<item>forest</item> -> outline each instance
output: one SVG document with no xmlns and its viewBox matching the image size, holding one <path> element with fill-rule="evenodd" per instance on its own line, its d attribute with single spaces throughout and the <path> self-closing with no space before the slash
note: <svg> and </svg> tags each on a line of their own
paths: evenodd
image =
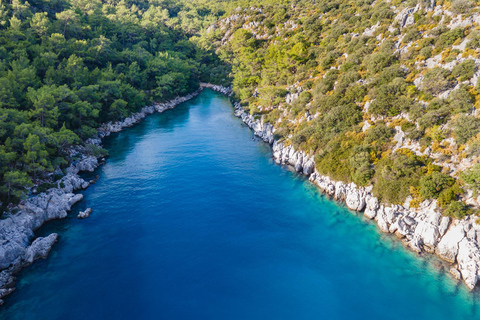
<svg viewBox="0 0 480 320">
<path fill-rule="evenodd" d="M 254 116 L 275 126 L 276 138 L 314 155 L 318 172 L 334 179 L 372 187 L 373 194 L 385 203 L 415 206 L 428 199 L 436 199 L 444 214 L 458 218 L 474 213 L 480 184 L 480 120 L 476 111 L 480 106 L 480 27 L 476 21 L 479 2 L 470 0 L 435 1 L 417 0 L 350 0 L 215 1 L 207 0 L 115 0 L 107 1 L 85 0 L 0 0 L 0 198 L 4 205 L 17 202 L 30 194 L 33 185 L 41 192 L 61 176 L 72 157 L 68 152 L 70 146 L 83 143 L 95 135 L 100 123 L 122 119 L 146 105 L 167 100 L 196 90 L 201 82 L 232 86 L 237 100 Z M 91 149 L 92 154 L 99 154 L 105 151 Z"/>
<path fill-rule="evenodd" d="M 165 1 L 38 0 L 30 1 L 13 0 L 9 2 L 0 0 L 0 199 L 5 204 L 16 202 L 29 194 L 29 187 L 38 186 L 37 193 L 52 186 L 72 159 L 68 152 L 70 146 L 83 143 L 87 139 L 96 135 L 96 129 L 101 123 L 122 119 L 146 105 L 184 95 L 197 89 L 200 81 L 217 82 L 227 81 L 227 67 L 220 63 L 214 53 L 201 49 L 189 39 L 195 31 L 190 29 L 202 27 L 194 24 L 176 28 L 173 16 L 182 16 L 179 5 Z M 92 155 L 103 151 L 91 149 Z"/>
</svg>

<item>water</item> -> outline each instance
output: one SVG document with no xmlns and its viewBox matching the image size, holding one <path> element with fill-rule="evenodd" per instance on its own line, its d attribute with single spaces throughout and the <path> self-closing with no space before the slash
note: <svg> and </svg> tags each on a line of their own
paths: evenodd
<svg viewBox="0 0 480 320">
<path fill-rule="evenodd" d="M 418 258 L 396 241 L 379 233 L 373 224 L 320 195 L 304 178 L 272 163 L 270 147 L 252 139 L 252 133 L 235 117 L 228 99 L 206 90 L 197 98 L 163 114 L 150 116 L 140 124 L 110 137 L 105 144 L 110 153 L 107 163 L 96 171 L 102 178 L 85 192 L 85 200 L 74 209 L 67 220 L 52 222 L 38 232 L 44 235 L 57 231 L 61 237 L 47 260 L 38 261 L 20 274 L 17 291 L 6 299 L 6 304 L 0 311 L 0 319 L 70 319 L 414 319 L 463 319 L 480 317 L 479 297 L 469 292 L 439 270 L 437 260 Z M 76 212 L 90 206 L 94 211 L 88 219 L 76 220 Z"/>
</svg>

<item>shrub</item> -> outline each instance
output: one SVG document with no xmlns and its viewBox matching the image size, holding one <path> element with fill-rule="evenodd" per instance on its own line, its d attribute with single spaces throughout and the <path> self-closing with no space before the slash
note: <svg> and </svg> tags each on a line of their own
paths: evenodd
<svg viewBox="0 0 480 320">
<path fill-rule="evenodd" d="M 337 82 L 339 72 L 337 71 L 339 70 L 329 70 L 321 80 L 316 83 L 313 90 L 314 95 L 317 96 L 327 93 L 329 91 L 333 90 L 336 80 Z"/>
<path fill-rule="evenodd" d="M 448 101 L 453 114 L 462 113 L 466 113 L 470 112 L 473 106 L 473 99 L 472 94 L 468 91 L 468 87 L 465 85 L 461 85 L 461 87 L 451 92 L 448 98 Z"/>
<path fill-rule="evenodd" d="M 365 137 L 365 141 L 368 143 L 372 143 L 375 141 L 380 144 L 384 144 L 387 143 L 394 134 L 394 130 L 391 128 L 387 126 L 382 122 L 377 122 L 377 123 L 369 128 L 367 132 Z"/>
<path fill-rule="evenodd" d="M 480 186 L 480 164 L 475 164 L 472 168 L 465 170 L 460 176 L 461 181 L 467 185 L 469 187 L 474 190 L 475 196 L 477 193 L 477 191 Z"/>
<path fill-rule="evenodd" d="M 474 4 L 472 1 L 468 0 L 456 0 L 452 2 L 452 7 L 451 7 L 453 12 L 459 14 L 467 13 L 468 12 L 473 8 Z"/>
<path fill-rule="evenodd" d="M 349 164 L 353 171 L 352 177 L 352 181 L 359 185 L 366 185 L 371 179 L 373 177 L 374 171 L 372 168 L 370 160 L 370 150 L 367 146 L 355 145 L 353 148 L 352 154 L 349 159 Z"/>
<path fill-rule="evenodd" d="M 367 69 L 372 72 L 376 73 L 380 71 L 389 66 L 395 61 L 394 56 L 392 53 L 384 52 L 379 52 L 381 53 L 374 54 L 367 58 L 366 65 Z"/>
<path fill-rule="evenodd" d="M 455 140 L 457 144 L 463 144 L 467 142 L 467 140 L 476 135 L 480 130 L 480 120 L 473 116 L 465 115 L 460 115 L 453 121 L 453 133 Z"/>
<path fill-rule="evenodd" d="M 433 95 L 436 95 L 447 89 L 451 86 L 451 82 L 447 78 L 449 74 L 448 70 L 438 67 L 434 67 L 436 68 L 429 69 L 425 74 L 421 87 L 421 89 Z"/>
<path fill-rule="evenodd" d="M 414 155 L 411 151 L 405 151 L 401 149 L 387 157 L 383 158 L 377 163 L 374 181 L 373 193 L 382 201 L 393 204 L 402 204 L 410 193 L 411 187 L 418 187 L 420 176 L 422 168 L 424 164 L 420 157 Z"/>
<path fill-rule="evenodd" d="M 471 209 L 464 203 L 460 201 L 454 201 L 444 210 L 444 214 L 449 217 L 459 219 L 465 218 L 464 217 L 473 213 Z"/>
<path fill-rule="evenodd" d="M 463 38 L 464 34 L 464 32 L 463 28 L 455 28 L 442 33 L 434 45 L 438 48 L 442 48 L 446 46 L 450 46 L 458 39 L 459 39 Z"/>
<path fill-rule="evenodd" d="M 472 78 L 475 72 L 476 68 L 475 61 L 471 59 L 469 59 L 454 67 L 452 71 L 452 75 L 456 78 L 458 78 L 458 81 L 463 81 L 468 80 Z"/>
<path fill-rule="evenodd" d="M 375 95 L 375 99 L 370 105 L 369 112 L 373 114 L 393 116 L 398 115 L 402 111 L 408 111 L 413 104 L 412 100 L 404 95 L 407 85 L 403 78 L 395 78 L 391 83 L 378 86 L 374 91 Z"/>
<path fill-rule="evenodd" d="M 420 193 L 423 199 L 438 198 L 441 192 L 445 189 L 452 186 L 454 184 L 455 180 L 451 177 L 449 175 L 443 174 L 437 171 L 433 171 L 430 175 L 423 176 L 420 180 Z"/>
</svg>

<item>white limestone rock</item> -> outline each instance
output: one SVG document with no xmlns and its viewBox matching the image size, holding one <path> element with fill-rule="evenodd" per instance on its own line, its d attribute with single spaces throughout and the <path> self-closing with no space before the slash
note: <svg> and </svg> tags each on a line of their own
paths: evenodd
<svg viewBox="0 0 480 320">
<path fill-rule="evenodd" d="M 470 289 L 474 288 L 477 282 L 479 274 L 480 256 L 479 248 L 475 242 L 465 237 L 459 242 L 458 249 L 457 261 L 458 263 L 457 267 L 459 270 L 465 283 Z"/>
<path fill-rule="evenodd" d="M 365 201 L 366 203 L 366 207 L 364 213 L 365 216 L 370 219 L 374 219 L 376 217 L 377 211 L 380 207 L 379 202 L 377 198 L 369 194 L 368 194 Z"/>
<path fill-rule="evenodd" d="M 463 239 L 465 237 L 465 233 L 464 228 L 462 224 L 458 223 L 458 224 L 451 226 L 449 230 L 445 234 L 438 244 L 436 250 L 436 254 L 443 259 L 452 263 L 454 263 L 456 260 L 459 248 L 459 244 Z"/>
<path fill-rule="evenodd" d="M 82 219 L 87 218 L 89 217 L 93 210 L 90 208 L 88 208 L 84 211 L 80 211 L 78 215 L 77 216 L 78 219 Z"/>
<path fill-rule="evenodd" d="M 345 201 L 348 208 L 356 211 L 360 211 L 364 209 L 366 204 L 365 200 L 365 196 L 361 190 L 354 188 L 349 188 L 347 194 Z"/>
<path fill-rule="evenodd" d="M 24 263 L 31 264 L 35 260 L 41 258 L 46 258 L 51 249 L 53 245 L 58 239 L 58 234 L 53 233 L 46 237 L 40 237 L 35 240 L 26 250 L 24 257 Z"/>
</svg>

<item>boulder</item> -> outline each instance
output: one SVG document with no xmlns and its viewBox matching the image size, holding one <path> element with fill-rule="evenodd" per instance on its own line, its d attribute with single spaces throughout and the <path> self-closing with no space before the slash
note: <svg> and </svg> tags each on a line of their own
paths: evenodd
<svg viewBox="0 0 480 320">
<path fill-rule="evenodd" d="M 443 259 L 452 263 L 456 262 L 457 253 L 458 255 L 459 244 L 463 239 L 465 237 L 465 233 L 463 225 L 460 223 L 450 227 L 438 244 L 436 248 L 436 254 Z"/>
<path fill-rule="evenodd" d="M 365 200 L 365 196 L 359 189 L 350 187 L 347 190 L 347 195 L 345 200 L 348 208 L 356 211 L 360 211 L 364 209 L 366 204 Z"/>
<path fill-rule="evenodd" d="M 25 254 L 23 259 L 25 263 L 30 264 L 35 260 L 41 258 L 46 258 L 51 249 L 53 245 L 58 239 L 58 234 L 53 233 L 46 237 L 39 237 L 26 249 Z"/>
<path fill-rule="evenodd" d="M 80 211 L 77 217 L 79 219 L 81 219 L 88 218 L 92 212 L 92 209 L 90 208 L 88 208 L 84 211 Z"/>
</svg>

